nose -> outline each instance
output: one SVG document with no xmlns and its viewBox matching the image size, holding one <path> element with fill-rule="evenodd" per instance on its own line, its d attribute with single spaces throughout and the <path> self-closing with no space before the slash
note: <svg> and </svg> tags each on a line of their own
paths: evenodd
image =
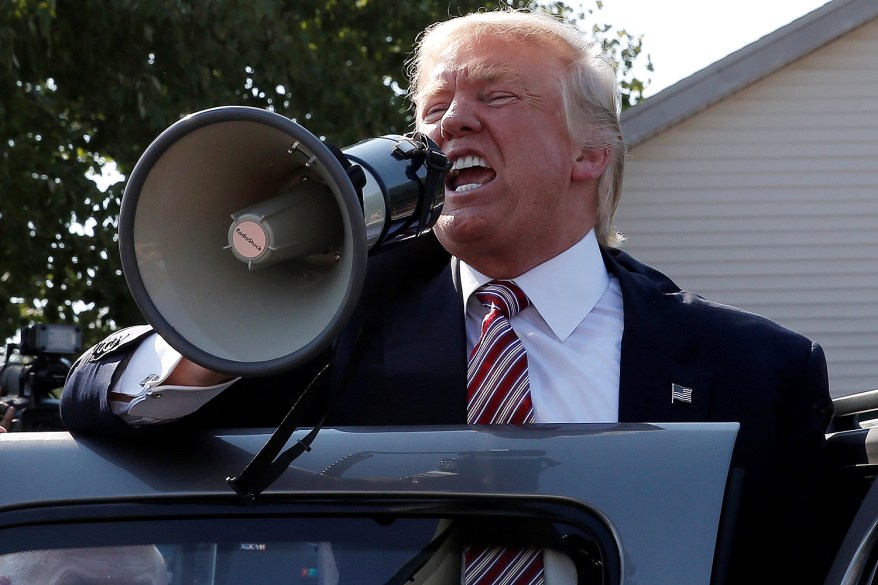
<svg viewBox="0 0 878 585">
<path fill-rule="evenodd" d="M 440 120 L 440 136 L 445 140 L 481 130 L 481 122 L 472 105 L 464 100 L 458 99 L 454 99 Z"/>
</svg>

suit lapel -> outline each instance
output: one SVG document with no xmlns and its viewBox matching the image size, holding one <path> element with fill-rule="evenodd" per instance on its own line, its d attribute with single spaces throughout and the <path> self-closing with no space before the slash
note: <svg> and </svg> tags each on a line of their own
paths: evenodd
<svg viewBox="0 0 878 585">
<path fill-rule="evenodd" d="M 466 340 L 461 296 L 454 288 L 448 255 L 431 236 L 424 235 L 418 242 L 379 254 L 370 259 L 367 281 L 358 311 L 337 347 L 337 361 L 332 384 L 334 399 L 332 424 L 452 424 L 466 422 Z"/>
<path fill-rule="evenodd" d="M 609 271 L 619 280 L 623 296 L 624 314 L 624 328 L 621 353 L 619 398 L 619 419 L 624 422 L 672 422 L 706 420 L 709 412 L 713 385 L 713 374 L 696 366 L 692 362 L 698 348 L 693 340 L 693 335 L 681 325 L 678 311 L 683 302 L 681 291 L 663 275 L 635 261 L 625 254 L 604 252 L 604 258 Z"/>
<path fill-rule="evenodd" d="M 384 335 L 385 375 L 391 387 L 405 393 L 405 401 L 421 411 L 427 406 L 436 422 L 465 422 L 466 404 L 466 355 L 464 314 L 460 296 L 452 284 L 451 267 L 447 265 L 443 271 L 424 286 L 415 288 L 411 294 L 401 295 L 395 304 L 394 313 Z"/>
</svg>

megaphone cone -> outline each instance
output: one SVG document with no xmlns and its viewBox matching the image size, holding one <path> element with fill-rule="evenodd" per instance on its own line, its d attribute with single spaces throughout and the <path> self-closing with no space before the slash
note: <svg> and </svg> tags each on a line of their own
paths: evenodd
<svg viewBox="0 0 878 585">
<path fill-rule="evenodd" d="M 442 181 L 430 183 L 423 159 L 399 156 L 412 144 L 412 138 L 386 137 L 365 141 L 339 154 L 292 120 L 258 108 L 231 106 L 210 109 L 190 115 L 169 127 L 148 147 L 132 171 L 123 195 L 119 224 L 119 246 L 125 278 L 139 309 L 156 330 L 185 357 L 209 369 L 234 375 L 253 376 L 271 374 L 302 363 L 328 347 L 348 321 L 359 297 L 365 276 L 367 252 L 382 242 L 416 235 L 431 226 L 442 204 Z M 429 156 L 444 157 L 428 145 Z M 411 208 L 402 215 L 396 207 Z"/>
</svg>

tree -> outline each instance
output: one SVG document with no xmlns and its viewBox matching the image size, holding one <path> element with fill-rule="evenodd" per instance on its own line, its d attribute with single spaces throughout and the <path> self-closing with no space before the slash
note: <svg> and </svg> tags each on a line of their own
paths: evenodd
<svg viewBox="0 0 878 585">
<path fill-rule="evenodd" d="M 496 1 L 456 0 L 448 4 L 425 0 L 136 0 L 61 2 L 54 0 L 5 0 L 0 11 L 0 211 L 0 337 L 10 338 L 20 326 L 36 321 L 81 325 L 86 346 L 118 327 L 143 321 L 124 283 L 116 242 L 116 221 L 124 184 L 119 182 L 102 191 L 94 180 L 110 162 L 125 177 L 148 145 L 158 134 L 183 115 L 213 106 L 238 104 L 270 109 L 300 122 L 311 132 L 343 147 L 367 137 L 406 132 L 412 119 L 404 95 L 404 64 L 417 32 L 431 22 L 486 6 L 496 6 Z M 593 30 L 627 69 L 640 53 L 640 39 L 608 27 L 594 26 Z M 626 86 L 626 103 L 639 98 L 642 85 L 635 79 Z M 569 18 L 585 18 L 560 4 L 552 10 Z"/>
</svg>

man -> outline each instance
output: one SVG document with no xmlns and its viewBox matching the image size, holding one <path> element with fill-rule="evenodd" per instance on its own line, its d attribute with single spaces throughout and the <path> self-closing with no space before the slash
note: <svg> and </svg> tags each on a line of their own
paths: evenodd
<svg viewBox="0 0 878 585">
<path fill-rule="evenodd" d="M 670 279 L 617 250 L 621 240 L 612 223 L 619 196 L 625 152 L 620 129 L 618 89 L 612 69 L 573 28 L 539 13 L 501 11 L 456 18 L 427 29 L 411 62 L 411 89 L 418 129 L 436 141 L 454 163 L 446 179 L 446 201 L 432 238 L 371 257 L 364 292 L 356 313 L 336 345 L 323 406 L 329 424 L 458 424 L 480 419 L 468 418 L 467 357 L 479 343 L 486 308 L 477 300 L 477 288 L 498 278 L 527 295 L 520 313 L 508 319 L 526 354 L 526 409 L 529 422 L 613 422 L 736 421 L 742 424 L 732 463 L 744 472 L 740 517 L 732 566 L 733 583 L 763 582 L 777 570 L 790 582 L 802 583 L 795 569 L 804 567 L 817 488 L 825 454 L 824 430 L 832 411 L 825 360 L 820 346 L 761 317 L 710 302 L 678 288 Z M 231 382 L 184 359 L 144 328 L 120 334 L 112 351 L 87 352 L 73 370 L 62 399 L 62 413 L 71 430 L 125 433 L 133 427 L 180 418 L 177 424 L 267 424 L 266 415 L 284 413 L 296 394 L 279 390 L 305 387 L 320 363 L 306 365 L 279 379 Z M 793 541 L 798 557 L 781 555 Z M 814 584 L 823 580 L 817 571 L 805 574 Z"/>
</svg>

